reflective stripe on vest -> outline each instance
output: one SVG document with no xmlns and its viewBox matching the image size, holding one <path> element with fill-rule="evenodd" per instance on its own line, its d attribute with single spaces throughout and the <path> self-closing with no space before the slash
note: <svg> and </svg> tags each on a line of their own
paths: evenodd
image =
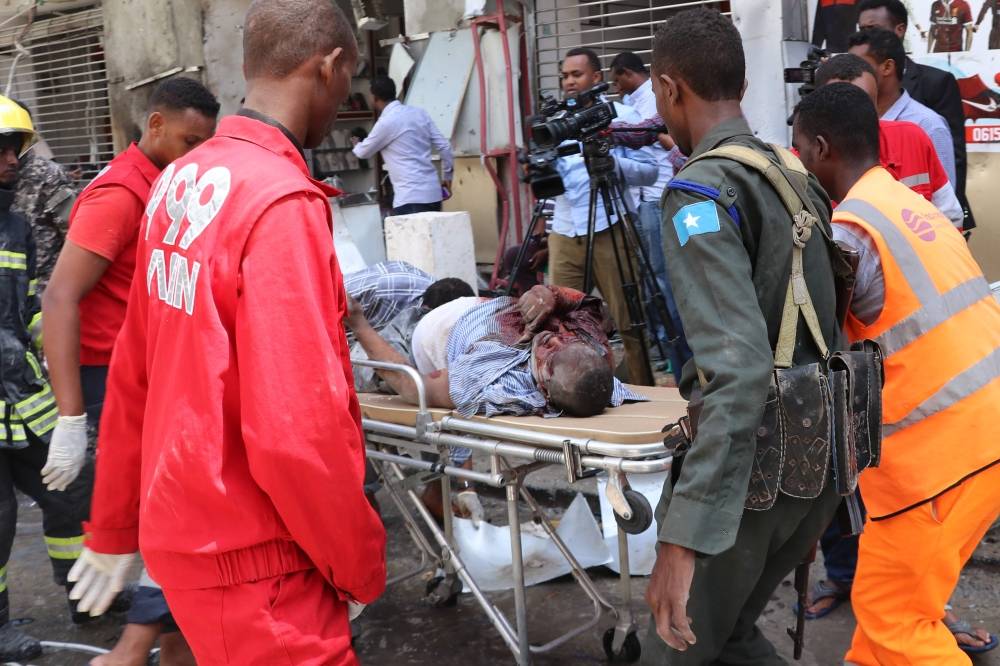
<svg viewBox="0 0 1000 666">
<path fill-rule="evenodd" d="M 848 199 L 840 204 L 836 210 L 856 215 L 877 230 L 892 252 L 893 259 L 920 305 L 918 309 L 893 325 L 876 338 L 885 356 L 889 357 L 955 316 L 992 296 L 988 283 L 982 276 L 976 276 L 952 288 L 943 294 L 939 293 L 917 252 L 896 225 L 872 204 L 862 200 Z M 994 349 L 990 354 L 950 379 L 937 391 L 896 422 L 883 424 L 886 437 L 946 409 L 984 387 L 1000 374 L 1000 350 Z"/>
<path fill-rule="evenodd" d="M 0 593 L 1 593 L 7 590 L 7 565 L 3 565 L 0 569 Z"/>
<path fill-rule="evenodd" d="M 899 182 L 911 188 L 921 185 L 930 184 L 930 177 L 928 173 L 924 172 L 904 177 L 899 179 Z"/>
</svg>

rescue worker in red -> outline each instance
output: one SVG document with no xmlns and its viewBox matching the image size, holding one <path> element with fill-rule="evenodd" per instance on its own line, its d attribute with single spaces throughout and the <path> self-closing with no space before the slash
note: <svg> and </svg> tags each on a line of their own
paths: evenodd
<svg viewBox="0 0 1000 666">
<path fill-rule="evenodd" d="M 340 104 L 347 98 L 358 55 L 351 26 L 332 0 L 254 0 L 244 21 L 245 109 L 221 121 L 216 136 L 166 168 L 152 190 L 137 247 L 137 277 L 110 368 L 100 434 L 95 488 L 85 550 L 71 574 L 81 609 L 100 614 L 120 588 L 139 549 L 152 578 L 161 585 L 176 620 L 201 665 L 354 664 L 347 605 L 372 602 L 385 588 L 385 530 L 363 493 L 364 463 L 363 439 L 344 329 L 346 295 L 332 240 L 332 216 L 328 198 L 338 192 L 310 179 L 302 148 L 318 146 L 328 134 Z"/>
<path fill-rule="evenodd" d="M 53 483 L 76 476 L 96 441 L 112 350 L 125 317 L 127 301 L 136 262 L 136 247 L 150 188 L 164 167 L 213 135 L 220 103 L 200 82 L 179 76 L 160 83 L 150 96 L 145 127 L 139 140 L 117 156 L 90 182 L 77 199 L 70 214 L 68 236 L 43 299 L 46 359 L 60 416 L 53 433 L 50 447 L 57 458 L 51 468 Z M 110 653 L 94 658 L 91 666 L 140 666 L 146 663 L 157 638 L 161 638 L 161 662 L 166 666 L 191 662 L 190 652 L 171 617 L 161 590 L 142 581 L 132 598 L 123 635 Z"/>
</svg>

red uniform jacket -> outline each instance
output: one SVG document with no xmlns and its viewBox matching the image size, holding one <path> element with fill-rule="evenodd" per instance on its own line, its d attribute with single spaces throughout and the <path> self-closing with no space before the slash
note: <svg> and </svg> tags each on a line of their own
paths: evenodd
<svg viewBox="0 0 1000 666">
<path fill-rule="evenodd" d="M 376 599 L 385 585 L 385 530 L 363 494 L 364 460 L 363 438 L 342 318 L 347 306 L 342 277 L 333 249 L 328 189 L 308 178 L 304 158 L 278 128 L 237 115 L 223 120 L 215 137 L 166 168 L 153 189 L 139 237 L 137 263 L 126 319 L 113 354 L 102 421 L 88 546 L 99 553 L 127 553 L 140 549 L 152 577 L 165 588 L 200 588 L 234 584 L 316 567 L 342 595 L 365 603 Z"/>
</svg>

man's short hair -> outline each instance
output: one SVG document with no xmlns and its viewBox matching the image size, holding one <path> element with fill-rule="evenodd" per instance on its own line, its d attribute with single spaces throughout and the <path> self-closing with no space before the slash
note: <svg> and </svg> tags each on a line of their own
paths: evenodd
<svg viewBox="0 0 1000 666">
<path fill-rule="evenodd" d="M 451 277 L 438 280 L 430 285 L 425 291 L 422 300 L 422 304 L 424 308 L 430 310 L 452 301 L 458 298 L 476 296 L 475 292 L 472 287 L 462 280 L 458 278 Z"/>
<path fill-rule="evenodd" d="M 582 345 L 573 345 L 576 352 L 570 359 L 579 370 L 573 376 L 573 381 L 564 383 L 551 380 L 546 386 L 549 402 L 555 407 L 570 416 L 587 417 L 602 413 L 609 403 L 613 392 L 614 376 L 611 367 L 598 351 Z M 589 353 L 578 350 L 589 349 Z"/>
<path fill-rule="evenodd" d="M 397 94 L 395 82 L 389 76 L 378 76 L 371 80 L 370 91 L 373 97 L 385 102 L 391 102 L 397 99 Z"/>
<path fill-rule="evenodd" d="M 879 64 L 891 59 L 895 64 L 897 77 L 901 80 L 904 72 L 906 59 L 905 49 L 901 40 L 894 32 L 880 28 L 870 27 L 852 34 L 849 39 L 849 47 L 867 45 L 870 53 Z"/>
<path fill-rule="evenodd" d="M 846 82 L 853 82 L 867 73 L 875 77 L 874 68 L 865 60 L 859 56 L 848 53 L 844 53 L 832 57 L 819 66 L 815 74 L 815 87 L 822 87 L 832 80 Z"/>
<path fill-rule="evenodd" d="M 879 161 L 879 121 L 878 114 L 868 95 L 858 87 L 846 82 L 835 82 L 818 88 L 803 98 L 796 107 L 796 121 L 801 132 L 811 138 L 822 135 L 848 162 Z"/>
<path fill-rule="evenodd" d="M 859 16 L 862 11 L 875 10 L 881 8 L 885 8 L 890 16 L 895 21 L 895 25 L 904 24 L 908 24 L 908 11 L 901 0 L 861 0 L 857 6 L 857 13 Z"/>
<path fill-rule="evenodd" d="M 577 56 L 585 56 L 592 70 L 596 72 L 601 72 L 602 68 L 599 57 L 595 51 L 589 48 L 579 47 L 571 49 L 565 54 L 564 59 Z"/>
<path fill-rule="evenodd" d="M 648 74 L 648 70 L 640 57 L 632 51 L 625 51 L 618 54 L 612 61 L 610 65 L 610 71 L 614 73 L 629 71 L 640 74 Z"/>
<path fill-rule="evenodd" d="M 352 26 L 334 0 L 253 0 L 247 12 L 244 28 L 244 65 L 248 79 L 261 75 L 279 78 L 286 76 L 317 54 L 327 54 L 340 47 L 349 53 L 356 51 L 356 43 Z"/>
<path fill-rule="evenodd" d="M 201 83 L 194 79 L 186 77 L 174 77 L 161 82 L 154 90 L 150 97 L 148 106 L 151 111 L 162 110 L 183 111 L 187 109 L 194 109 L 206 117 L 215 118 L 219 113 L 220 105 L 215 96 Z"/>
<path fill-rule="evenodd" d="M 730 19 L 716 11 L 703 8 L 683 10 L 667 20 L 658 30 L 654 38 L 653 51 L 653 69 L 681 79 L 701 98 L 706 101 L 739 100 L 741 95 L 745 78 L 745 60 L 742 42 L 738 31 Z"/>
</svg>

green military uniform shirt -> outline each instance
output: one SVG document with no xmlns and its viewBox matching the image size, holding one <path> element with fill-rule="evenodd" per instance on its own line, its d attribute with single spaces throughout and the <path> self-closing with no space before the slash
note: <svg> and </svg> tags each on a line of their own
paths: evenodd
<svg viewBox="0 0 1000 666">
<path fill-rule="evenodd" d="M 663 240 L 670 280 L 693 359 L 684 368 L 680 391 L 687 397 L 700 389 L 703 405 L 696 439 L 684 458 L 676 485 L 666 484 L 657 513 L 660 541 L 674 543 L 711 556 L 733 546 L 740 523 L 754 456 L 755 432 L 760 424 L 773 369 L 773 359 L 792 262 L 792 220 L 780 198 L 762 174 L 733 160 L 711 157 L 691 163 L 677 173 L 663 200 Z M 830 255 L 818 228 L 805 246 L 803 257 L 807 284 L 830 350 L 842 349 L 835 313 L 835 291 Z M 735 118 L 715 126 L 692 151 L 691 159 L 724 144 L 752 147 L 778 161 L 769 147 L 754 137 L 744 118 Z M 795 364 L 818 361 L 820 354 L 800 317 L 794 359 Z M 809 194 L 820 214 L 820 224 L 830 233 L 830 201 L 816 180 L 810 176 Z M 707 382 L 698 387 L 696 367 Z"/>
</svg>

